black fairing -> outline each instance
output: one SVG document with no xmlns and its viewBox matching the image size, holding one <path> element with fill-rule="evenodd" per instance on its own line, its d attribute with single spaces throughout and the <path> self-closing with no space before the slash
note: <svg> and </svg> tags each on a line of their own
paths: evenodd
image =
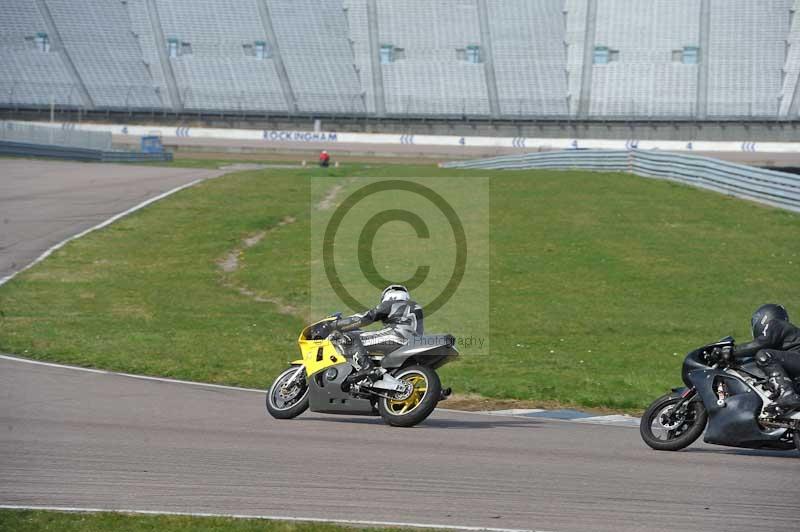
<svg viewBox="0 0 800 532">
<path fill-rule="evenodd" d="M 402 367 L 412 358 L 415 363 L 435 369 L 451 361 L 459 355 L 455 347 L 455 338 L 450 334 L 445 335 L 430 335 L 414 337 L 404 346 L 385 356 L 380 362 L 381 367 L 388 369 L 394 369 Z"/>
<path fill-rule="evenodd" d="M 744 359 L 738 364 L 738 368 L 752 376 L 758 379 L 767 379 L 767 374 L 756 364 L 752 358 L 748 359 Z"/>
<path fill-rule="evenodd" d="M 779 440 L 786 430 L 763 430 L 757 421 L 762 405 L 762 399 L 747 384 L 729 374 L 717 369 L 702 369 L 689 372 L 688 378 L 699 394 L 709 415 L 709 420 L 703 440 L 709 443 L 734 447 L 751 448 L 786 448 L 785 443 Z M 724 406 L 718 405 L 716 392 L 714 386 L 718 379 L 723 379 L 729 396 L 725 400 Z"/>
<path fill-rule="evenodd" d="M 682 367 L 682 380 L 687 387 L 693 386 L 689 379 L 689 373 L 696 370 L 707 369 L 711 366 L 706 356 L 710 352 L 715 348 L 732 348 L 734 344 L 734 339 L 729 336 L 716 342 L 697 349 L 687 354 Z"/>
<path fill-rule="evenodd" d="M 705 360 L 704 349 L 700 348 L 687 354 L 682 367 L 682 379 L 685 385 L 690 388 L 694 386 L 689 377 L 690 373 L 694 371 L 708 369 L 709 367 Z"/>
</svg>

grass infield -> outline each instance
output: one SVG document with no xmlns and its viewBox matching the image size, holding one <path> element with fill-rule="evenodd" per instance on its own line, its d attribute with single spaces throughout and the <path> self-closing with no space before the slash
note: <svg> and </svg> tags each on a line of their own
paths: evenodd
<svg viewBox="0 0 800 532">
<path fill-rule="evenodd" d="M 10 510 L 0 510 L 0 530 L 19 532 L 207 532 L 341 532 L 352 531 L 375 532 L 398 532 L 410 529 L 390 528 L 370 528 L 332 525 L 319 523 L 312 523 L 277 521 L 257 519 L 240 519 L 216 517 L 202 517 L 146 515 L 115 513 L 74 513 L 50 511 Z"/>
<path fill-rule="evenodd" d="M 791 313 L 800 313 L 800 285 L 798 281 L 800 216 L 676 184 L 623 174 L 540 171 L 497 172 L 449 170 L 420 166 L 349 166 L 333 169 L 270 169 L 239 172 L 190 188 L 69 245 L 0 289 L 0 351 L 45 360 L 144 374 L 262 388 L 297 354 L 296 337 L 308 314 L 311 216 L 309 206 L 323 199 L 309 176 L 323 177 L 346 188 L 359 185 L 359 176 L 386 177 L 489 175 L 490 217 L 488 256 L 490 356 L 468 356 L 442 370 L 443 382 L 461 393 L 547 404 L 637 410 L 679 381 L 679 367 L 686 350 L 728 334 L 745 339 L 751 311 L 765 301 L 784 302 Z M 462 308 L 465 323 L 476 318 L 469 308 Z M 236 265 L 227 272 L 219 265 L 228 259 Z M 469 194 L 469 190 L 453 190 L 454 195 Z"/>
</svg>

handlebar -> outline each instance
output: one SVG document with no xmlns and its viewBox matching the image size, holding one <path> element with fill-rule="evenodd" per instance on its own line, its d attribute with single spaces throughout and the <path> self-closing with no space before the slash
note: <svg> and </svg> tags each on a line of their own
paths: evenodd
<svg viewBox="0 0 800 532">
<path fill-rule="evenodd" d="M 717 365 L 717 366 L 724 365 L 730 365 L 733 361 L 733 345 L 721 347 L 714 347 L 709 350 L 704 350 L 704 357 L 710 366 Z"/>
</svg>

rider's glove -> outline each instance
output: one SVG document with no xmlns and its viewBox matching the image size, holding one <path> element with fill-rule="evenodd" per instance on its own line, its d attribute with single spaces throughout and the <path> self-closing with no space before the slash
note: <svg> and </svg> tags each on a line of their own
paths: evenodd
<svg viewBox="0 0 800 532">
<path fill-rule="evenodd" d="M 732 350 L 729 348 L 725 348 L 715 347 L 707 356 L 708 359 L 712 364 L 721 362 L 728 363 L 732 358 Z"/>
<path fill-rule="evenodd" d="M 706 360 L 709 365 L 713 365 L 717 363 L 721 360 L 721 352 L 720 348 L 716 347 L 709 352 L 706 352 L 705 356 Z"/>
<path fill-rule="evenodd" d="M 721 349 L 721 359 L 727 363 L 731 362 L 733 359 L 733 348 L 731 347 L 725 347 Z"/>
<path fill-rule="evenodd" d="M 335 329 L 329 334 L 329 339 L 333 341 L 339 341 L 343 339 L 344 337 L 343 333 L 337 329 Z"/>
</svg>

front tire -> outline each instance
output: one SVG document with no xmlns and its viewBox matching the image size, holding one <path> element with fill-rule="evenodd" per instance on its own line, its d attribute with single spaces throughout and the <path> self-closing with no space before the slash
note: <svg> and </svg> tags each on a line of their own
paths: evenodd
<svg viewBox="0 0 800 532">
<path fill-rule="evenodd" d="M 647 445 L 656 450 L 669 451 L 677 451 L 690 445 L 699 438 L 706 426 L 708 419 L 708 414 L 702 402 L 697 401 L 686 404 L 683 413 L 674 413 L 673 408 L 683 399 L 670 393 L 658 399 L 649 407 L 641 418 L 640 427 L 640 433 L 642 438 Z"/>
<path fill-rule="evenodd" d="M 432 369 L 424 366 L 414 365 L 399 370 L 392 375 L 396 378 L 408 382 L 414 387 L 409 397 L 402 400 L 391 400 L 381 397 L 378 402 L 378 409 L 381 416 L 388 425 L 399 427 L 411 427 L 425 420 L 435 409 L 441 396 L 441 384 L 437 373 Z"/>
<path fill-rule="evenodd" d="M 293 383 L 289 386 L 285 386 L 292 376 L 298 371 L 298 367 L 296 366 L 286 370 L 277 377 L 268 391 L 266 399 L 266 406 L 267 410 L 271 416 L 277 419 L 291 419 L 303 413 L 309 407 L 309 398 L 308 400 L 309 387 L 306 378 L 304 369 L 300 368 L 301 373 Z"/>
<path fill-rule="evenodd" d="M 794 430 L 794 436 L 793 434 L 795 446 L 798 452 L 800 452 L 800 424 L 797 424 Z"/>
</svg>

